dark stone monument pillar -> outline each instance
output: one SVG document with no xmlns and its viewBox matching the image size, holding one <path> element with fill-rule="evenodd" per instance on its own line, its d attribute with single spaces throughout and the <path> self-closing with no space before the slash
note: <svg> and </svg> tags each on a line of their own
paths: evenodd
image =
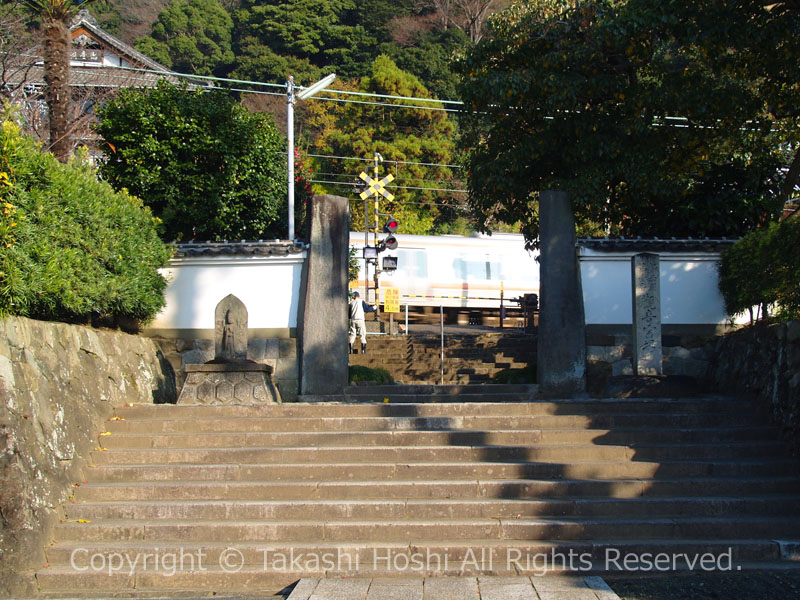
<svg viewBox="0 0 800 600">
<path fill-rule="evenodd" d="M 301 300 L 302 309 L 298 326 L 300 342 L 300 395 L 340 395 L 348 382 L 348 370 L 347 333 L 348 328 L 347 305 L 347 279 L 349 255 L 349 204 L 347 198 L 327 195 L 313 197 L 310 217 L 311 223 L 310 245 L 305 272 L 304 294 Z"/>
<path fill-rule="evenodd" d="M 585 391 L 586 349 L 583 299 L 575 240 L 574 215 L 569 197 L 565 192 L 548 190 L 540 193 L 540 310 L 538 332 L 538 356 L 537 371 L 540 394 L 550 396 L 568 396 Z"/>
<path fill-rule="evenodd" d="M 632 256 L 633 357 L 634 373 L 641 376 L 659 376 L 663 374 L 662 359 L 661 309 L 660 296 L 660 259 L 658 254 L 642 253 Z"/>
</svg>

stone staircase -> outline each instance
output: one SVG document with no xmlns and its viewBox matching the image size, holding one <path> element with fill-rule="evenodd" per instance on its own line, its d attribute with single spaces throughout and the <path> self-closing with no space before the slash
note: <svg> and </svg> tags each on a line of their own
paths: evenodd
<svg viewBox="0 0 800 600">
<path fill-rule="evenodd" d="M 534 335 L 516 333 L 467 335 L 460 336 L 446 335 L 445 340 L 444 384 L 474 384 L 487 383 L 499 371 L 510 368 L 523 368 L 536 362 L 536 339 Z M 386 369 L 396 381 L 406 384 L 438 384 L 442 382 L 441 361 L 441 340 L 439 336 L 416 335 L 396 335 L 392 336 L 369 336 L 368 341 L 368 354 L 350 354 L 350 364 Z M 357 340 L 356 349 L 360 348 Z"/>
<path fill-rule="evenodd" d="M 792 541 L 800 539 L 800 488 L 796 465 L 764 417 L 748 402 L 729 398 L 534 401 L 529 387 L 495 386 L 491 397 L 484 386 L 441 388 L 349 388 L 347 397 L 361 402 L 227 407 L 155 405 L 118 408 L 92 457 L 47 553 L 48 564 L 35 574 L 43 597 L 156 597 L 222 593 L 272 594 L 302 577 L 391 575 L 402 576 L 540 573 L 544 570 L 614 570 L 627 557 L 641 568 L 648 553 L 686 554 L 690 560 L 707 552 L 723 568 L 777 562 L 797 548 Z M 494 402 L 457 402 L 458 398 Z"/>
</svg>

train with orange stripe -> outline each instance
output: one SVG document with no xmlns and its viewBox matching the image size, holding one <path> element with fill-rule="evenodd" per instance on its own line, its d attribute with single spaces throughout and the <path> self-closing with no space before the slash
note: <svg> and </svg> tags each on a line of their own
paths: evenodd
<svg viewBox="0 0 800 600">
<path fill-rule="evenodd" d="M 489 315 L 499 314 L 502 296 L 504 309 L 518 307 L 513 301 L 529 294 L 539 294 L 539 266 L 536 252 L 526 250 L 523 236 L 518 234 L 504 234 L 461 236 L 454 235 L 428 236 L 398 234 L 398 247 L 393 250 L 386 249 L 378 254 L 378 267 L 382 268 L 385 258 L 396 259 L 397 268 L 393 271 L 382 270 L 379 275 L 379 301 L 383 303 L 385 287 L 397 287 L 402 312 L 407 304 L 410 311 L 428 313 L 442 306 L 450 322 L 460 321 L 459 315 L 469 314 L 472 322 L 477 314 Z M 350 247 L 356 249 L 360 269 L 358 280 L 350 283 L 351 289 L 358 289 L 363 298 L 374 303 L 374 265 L 369 265 L 366 271 L 363 256 L 365 237 L 364 232 L 350 232 Z M 369 234 L 368 246 L 374 246 L 373 235 Z M 387 237 L 382 233 L 378 239 Z"/>
</svg>

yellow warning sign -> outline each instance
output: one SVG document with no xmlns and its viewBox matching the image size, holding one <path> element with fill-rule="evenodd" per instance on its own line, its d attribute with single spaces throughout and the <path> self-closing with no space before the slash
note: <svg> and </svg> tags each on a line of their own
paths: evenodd
<svg viewBox="0 0 800 600">
<path fill-rule="evenodd" d="M 400 313 L 399 289 L 390 287 L 384 287 L 384 313 Z"/>
</svg>

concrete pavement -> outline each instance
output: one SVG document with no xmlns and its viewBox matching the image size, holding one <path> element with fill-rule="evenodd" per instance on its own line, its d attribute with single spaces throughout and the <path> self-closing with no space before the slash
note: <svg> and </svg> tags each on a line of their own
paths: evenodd
<svg viewBox="0 0 800 600">
<path fill-rule="evenodd" d="M 490 576 L 468 577 L 414 578 L 337 578 L 323 579 L 313 578 L 301 579 L 287 600 L 619 600 L 619 596 L 598 576 L 570 576 L 548 575 L 539 577 L 496 577 Z"/>
</svg>

